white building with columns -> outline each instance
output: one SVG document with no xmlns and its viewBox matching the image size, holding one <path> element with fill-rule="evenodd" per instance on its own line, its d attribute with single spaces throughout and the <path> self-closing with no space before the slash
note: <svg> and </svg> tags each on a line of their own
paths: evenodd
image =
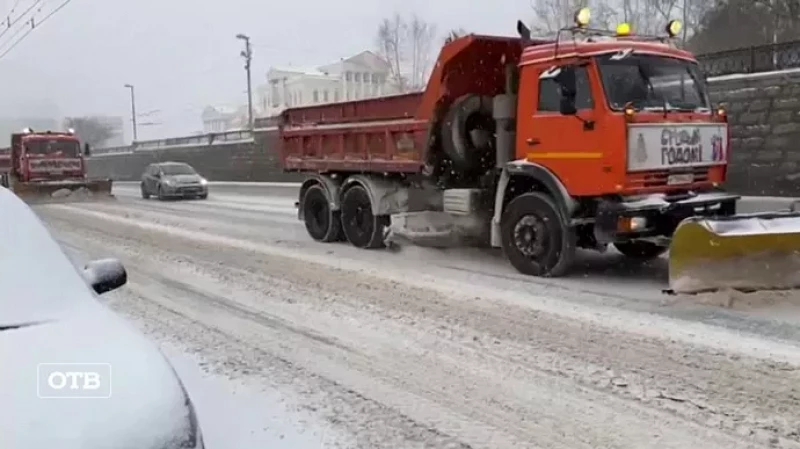
<svg viewBox="0 0 800 449">
<path fill-rule="evenodd" d="M 390 68 L 387 62 L 371 51 L 365 51 L 338 62 L 314 68 L 274 67 L 267 72 L 267 85 L 257 88 L 259 115 L 270 116 L 276 115 L 289 107 L 304 106 L 378 97 L 397 93 L 389 80 Z"/>
</svg>

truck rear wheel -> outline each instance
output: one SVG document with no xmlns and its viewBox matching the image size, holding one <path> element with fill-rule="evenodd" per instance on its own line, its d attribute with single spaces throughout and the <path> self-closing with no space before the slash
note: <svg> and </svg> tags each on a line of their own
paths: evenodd
<svg viewBox="0 0 800 449">
<path fill-rule="evenodd" d="M 646 241 L 628 241 L 626 242 L 622 242 L 614 243 L 615 248 L 621 253 L 627 257 L 635 260 L 644 261 L 655 259 L 665 253 L 669 249 L 666 247 L 657 245 L 654 243 Z"/>
<path fill-rule="evenodd" d="M 322 242 L 330 242 L 341 240 L 342 233 L 339 213 L 331 210 L 330 205 L 330 200 L 324 189 L 318 185 L 314 185 L 307 190 L 302 200 L 302 208 L 305 226 L 308 233 L 314 240 Z"/>
<path fill-rule="evenodd" d="M 389 217 L 384 215 L 377 216 L 373 215 L 371 202 L 368 192 L 362 187 L 357 185 L 350 188 L 346 191 L 342 199 L 341 212 L 342 227 L 347 240 L 353 245 L 359 248 L 371 249 L 384 247 L 384 230 L 389 224 Z"/>
<path fill-rule="evenodd" d="M 524 274 L 543 277 L 557 277 L 565 275 L 571 267 L 576 251 L 576 234 L 562 219 L 557 207 L 552 199 L 542 193 L 527 193 L 514 198 L 504 210 L 501 222 L 502 243 L 504 251 L 511 264 L 520 272 Z"/>
</svg>

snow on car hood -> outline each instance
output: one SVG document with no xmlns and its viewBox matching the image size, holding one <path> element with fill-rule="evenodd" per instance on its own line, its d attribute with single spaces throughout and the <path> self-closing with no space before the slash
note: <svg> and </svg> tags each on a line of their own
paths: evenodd
<svg viewBox="0 0 800 449">
<path fill-rule="evenodd" d="M 136 329 L 100 303 L 79 272 L 31 209 L 6 189 L 0 187 L 0 208 L 4 217 L 0 222 L 0 287 L 0 433 L 0 448 L 58 449 L 160 449 L 180 446 L 167 444 L 170 438 L 181 438 L 191 432 L 189 409 L 184 391 L 171 366 L 157 348 Z M 47 374 L 55 370 L 84 370 L 74 363 L 89 363 L 109 366 L 110 396 L 104 398 L 48 399 Z"/>
<path fill-rule="evenodd" d="M 4 218 L 0 222 L 0 296 L 0 326 L 55 319 L 75 312 L 78 308 L 99 306 L 93 295 L 93 291 L 87 284 L 81 274 L 65 254 L 33 211 L 23 202 L 7 189 L 0 187 L 0 209 Z"/>
<path fill-rule="evenodd" d="M 161 449 L 169 447 L 181 447 L 179 441 L 186 438 L 192 430 L 183 389 L 171 367 L 161 353 L 130 325 L 107 310 L 98 310 L 73 315 L 67 320 L 36 325 L 0 332 L 0 351 L 3 359 L 0 368 L 0 446 L 11 448 L 42 449 Z M 48 376 L 55 371 L 67 372 L 69 370 L 97 370 L 103 374 L 96 394 L 79 389 L 74 394 L 82 398 L 51 398 L 61 393 L 72 394 L 69 390 L 56 391 L 48 382 Z M 96 365 L 72 365 L 77 363 L 102 364 L 109 367 L 110 376 L 105 377 L 105 368 L 98 369 Z"/>
</svg>

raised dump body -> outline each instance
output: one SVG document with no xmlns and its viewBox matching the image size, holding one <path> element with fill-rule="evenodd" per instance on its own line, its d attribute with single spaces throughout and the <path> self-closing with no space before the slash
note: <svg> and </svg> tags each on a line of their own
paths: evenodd
<svg viewBox="0 0 800 449">
<path fill-rule="evenodd" d="M 585 9 L 574 27 L 560 32 L 570 38 L 547 41 L 530 39 L 530 30 L 518 22 L 519 38 L 467 35 L 443 46 L 424 92 L 286 110 L 279 125 L 281 158 L 285 170 L 308 173 L 299 193 L 299 215 L 312 239 L 325 242 L 345 240 L 360 248 L 377 248 L 389 243 L 407 242 L 435 246 L 478 243 L 500 248 L 518 272 L 538 276 L 559 276 L 568 274 L 578 248 L 601 249 L 611 245 L 630 258 L 643 261 L 658 258 L 672 246 L 670 279 L 673 289 L 685 292 L 730 286 L 710 268 L 715 264 L 739 267 L 742 276 L 736 286 L 751 285 L 763 288 L 775 279 L 751 279 L 762 271 L 741 269 L 750 262 L 768 260 L 785 262 L 782 272 L 800 271 L 798 214 L 768 214 L 755 218 L 735 216 L 739 196 L 722 190 L 731 150 L 726 112 L 711 105 L 702 73 L 693 55 L 670 44 L 669 39 L 678 34 L 675 20 L 667 26 L 668 36 L 637 36 L 587 28 Z M 783 278 L 787 287 L 800 282 L 797 276 Z M 760 249 L 770 253 L 760 258 L 748 258 Z M 715 252 L 695 250 L 714 246 Z"/>
<path fill-rule="evenodd" d="M 280 126 L 281 140 L 280 152 L 284 168 L 290 171 L 333 171 L 413 174 L 422 172 L 426 167 L 436 163 L 431 157 L 430 133 L 438 120 L 445 119 L 442 114 L 458 99 L 466 94 L 486 96 L 490 105 L 492 96 L 504 93 L 506 83 L 504 66 L 518 63 L 522 48 L 522 39 L 471 35 L 447 44 L 443 49 L 424 92 L 315 106 L 288 109 L 283 113 Z M 444 145 L 455 153 L 463 143 L 461 136 L 456 133 L 456 138 Z"/>
</svg>

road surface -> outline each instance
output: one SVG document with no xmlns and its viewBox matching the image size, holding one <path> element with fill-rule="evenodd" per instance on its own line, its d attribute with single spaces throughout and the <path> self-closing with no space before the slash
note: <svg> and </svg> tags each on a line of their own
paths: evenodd
<svg viewBox="0 0 800 449">
<path fill-rule="evenodd" d="M 296 218 L 292 195 L 256 196 L 236 193 L 232 187 L 211 195 L 207 201 L 167 202 L 139 199 L 136 186 L 116 187 L 117 202 L 37 206 L 36 210 L 67 250 L 86 258 L 118 256 L 129 270 L 129 286 L 108 295 L 111 306 L 140 325 L 153 338 L 204 359 L 208 370 L 236 379 L 266 383 L 331 429 L 325 447 L 364 448 L 690 448 L 800 447 L 800 295 L 793 293 L 703 296 L 689 299 L 662 295 L 667 275 L 663 260 L 648 266 L 634 266 L 617 254 L 582 255 L 577 274 L 570 279 L 538 280 L 516 274 L 496 251 L 405 249 L 398 253 L 358 250 L 343 244 L 321 244 L 311 241 Z"/>
</svg>

